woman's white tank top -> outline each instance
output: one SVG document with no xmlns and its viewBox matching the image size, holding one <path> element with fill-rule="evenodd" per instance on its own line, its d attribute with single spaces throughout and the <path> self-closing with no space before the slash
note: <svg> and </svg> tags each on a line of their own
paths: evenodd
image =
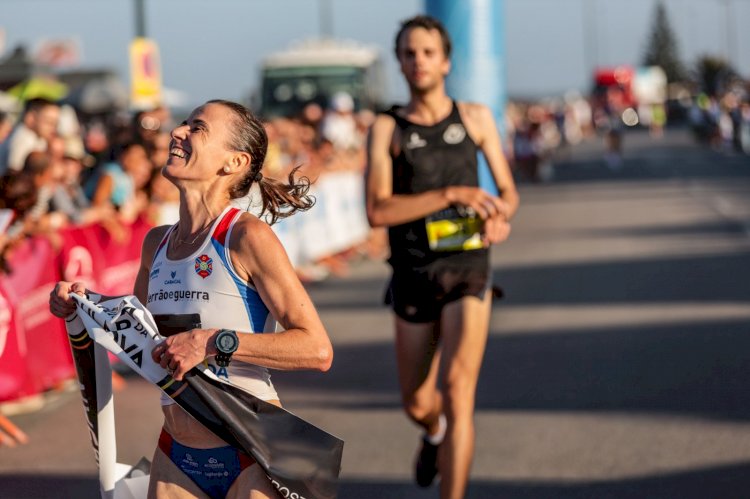
<svg viewBox="0 0 750 499">
<path fill-rule="evenodd" d="M 167 243 L 176 224 L 169 229 L 159 245 L 154 257 L 150 272 L 146 307 L 153 314 L 199 314 L 201 328 L 223 328 L 235 330 L 240 334 L 274 333 L 278 325 L 255 288 L 240 278 L 232 265 L 228 245 L 234 225 L 241 215 L 241 210 L 230 206 L 218 217 L 200 248 L 187 258 L 172 260 L 167 257 Z M 233 359 L 228 367 L 218 367 L 212 359 L 206 361 L 210 370 L 220 377 L 264 400 L 278 399 L 267 369 Z M 174 403 L 172 399 L 162 394 L 162 406 Z"/>
</svg>

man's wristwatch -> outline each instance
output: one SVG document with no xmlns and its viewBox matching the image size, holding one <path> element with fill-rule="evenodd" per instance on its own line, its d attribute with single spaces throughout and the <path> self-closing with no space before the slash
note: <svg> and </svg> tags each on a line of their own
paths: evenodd
<svg viewBox="0 0 750 499">
<path fill-rule="evenodd" d="M 227 329 L 220 329 L 215 338 L 215 346 L 217 350 L 215 357 L 216 364 L 221 367 L 225 367 L 229 365 L 233 353 L 238 349 L 239 343 L 238 337 L 236 331 Z"/>
</svg>

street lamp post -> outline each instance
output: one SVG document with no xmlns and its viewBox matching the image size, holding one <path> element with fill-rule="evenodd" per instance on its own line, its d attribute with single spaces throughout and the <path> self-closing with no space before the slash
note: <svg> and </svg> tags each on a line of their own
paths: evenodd
<svg viewBox="0 0 750 499">
<path fill-rule="evenodd" d="M 726 59 L 730 66 L 731 66 L 736 55 L 735 50 L 735 35 L 732 4 L 731 0 L 723 0 L 724 6 L 726 37 L 725 41 L 726 45 Z"/>
<path fill-rule="evenodd" d="M 134 0 L 135 6 L 135 33 L 136 37 L 146 37 L 145 10 L 144 4 L 145 0 Z"/>
<path fill-rule="evenodd" d="M 332 9 L 331 0 L 319 0 L 319 13 L 320 35 L 321 38 L 332 38 L 333 34 L 332 19 Z"/>
</svg>

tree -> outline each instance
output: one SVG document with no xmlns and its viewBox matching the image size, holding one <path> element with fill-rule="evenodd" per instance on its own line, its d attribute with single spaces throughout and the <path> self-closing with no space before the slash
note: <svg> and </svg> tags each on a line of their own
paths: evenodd
<svg viewBox="0 0 750 499">
<path fill-rule="evenodd" d="M 644 65 L 649 66 L 659 66 L 666 72 L 668 82 L 678 81 L 682 80 L 685 75 L 684 67 L 679 57 L 676 38 L 669 23 L 665 6 L 662 0 L 659 0 L 656 6 L 654 20 L 652 26 L 648 47 L 644 59 Z"/>
<path fill-rule="evenodd" d="M 739 76 L 727 61 L 722 58 L 708 55 L 704 55 L 697 60 L 692 72 L 693 79 L 701 91 L 711 96 L 717 96 L 726 91 Z"/>
</svg>

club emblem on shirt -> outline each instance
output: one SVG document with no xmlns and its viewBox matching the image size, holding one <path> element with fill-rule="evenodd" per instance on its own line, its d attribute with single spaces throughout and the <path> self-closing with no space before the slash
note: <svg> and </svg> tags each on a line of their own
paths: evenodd
<svg viewBox="0 0 750 499">
<path fill-rule="evenodd" d="M 195 259 L 195 272 L 204 279 L 209 276 L 212 272 L 212 259 L 208 255 L 204 254 Z"/>
<path fill-rule="evenodd" d="M 464 139 L 466 135 L 466 131 L 462 124 L 457 123 L 453 123 L 447 127 L 443 135 L 443 139 L 446 143 L 451 144 L 456 144 L 460 143 Z"/>
<path fill-rule="evenodd" d="M 427 141 L 420 137 L 420 135 L 416 132 L 412 132 L 410 135 L 408 140 L 406 144 L 406 149 L 412 149 L 424 147 L 427 145 Z"/>
</svg>

